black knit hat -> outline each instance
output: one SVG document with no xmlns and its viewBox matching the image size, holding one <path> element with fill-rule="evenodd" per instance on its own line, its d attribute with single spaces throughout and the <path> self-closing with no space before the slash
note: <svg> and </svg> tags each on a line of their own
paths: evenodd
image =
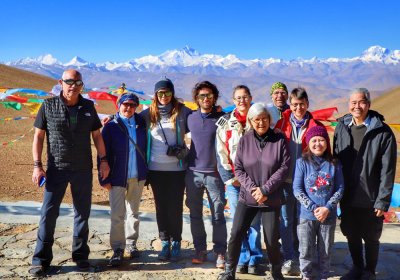
<svg viewBox="0 0 400 280">
<path fill-rule="evenodd" d="M 154 89 L 154 93 L 155 93 L 161 89 L 168 89 L 172 92 L 173 96 L 175 92 L 174 90 L 174 86 L 171 80 L 165 77 L 165 78 L 161 80 L 156 83 Z"/>
</svg>

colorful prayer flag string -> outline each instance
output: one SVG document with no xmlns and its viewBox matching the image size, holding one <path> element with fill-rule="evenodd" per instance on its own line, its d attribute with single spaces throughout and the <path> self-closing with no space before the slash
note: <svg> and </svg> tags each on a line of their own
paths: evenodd
<svg viewBox="0 0 400 280">
<path fill-rule="evenodd" d="M 15 139 L 11 140 L 12 141 L 5 142 L 1 144 L 2 147 L 6 146 L 13 145 L 13 143 L 14 143 L 21 140 L 28 134 L 33 131 L 34 128 L 32 127 L 28 132 L 22 135 L 21 135 Z"/>
</svg>

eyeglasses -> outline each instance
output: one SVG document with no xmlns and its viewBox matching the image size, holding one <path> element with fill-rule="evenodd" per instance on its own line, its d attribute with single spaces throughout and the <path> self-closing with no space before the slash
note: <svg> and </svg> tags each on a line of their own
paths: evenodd
<svg viewBox="0 0 400 280">
<path fill-rule="evenodd" d="M 160 98 L 164 96 L 166 97 L 170 97 L 172 96 L 172 92 L 170 91 L 158 91 L 157 94 L 158 97 Z"/>
<path fill-rule="evenodd" d="M 138 104 L 134 103 L 122 103 L 122 105 L 126 106 L 125 107 L 135 108 L 139 105 Z"/>
<path fill-rule="evenodd" d="M 250 98 L 250 96 L 246 95 L 244 96 L 239 96 L 235 98 L 232 98 L 235 100 L 239 102 L 242 101 L 248 101 Z"/>
<path fill-rule="evenodd" d="M 308 105 L 305 103 L 291 103 L 290 105 L 294 107 L 294 108 L 301 107 L 299 108 L 304 108 Z"/>
<path fill-rule="evenodd" d="M 283 91 L 275 91 L 271 94 L 275 95 L 279 95 L 279 94 L 283 95 L 287 95 L 288 93 L 287 92 L 282 90 Z"/>
<path fill-rule="evenodd" d="M 252 119 L 250 120 L 257 124 L 264 123 L 268 122 L 269 120 L 269 118 L 264 118 L 258 119 L 259 118 L 255 119 Z"/>
<path fill-rule="evenodd" d="M 77 86 L 81 86 L 83 85 L 83 81 L 81 80 L 67 79 L 65 80 L 61 80 L 65 83 L 70 86 L 74 85 L 75 84 Z"/>
<path fill-rule="evenodd" d="M 204 100 L 205 98 L 212 99 L 213 99 L 214 95 L 213 93 L 210 93 L 206 94 L 200 94 L 196 97 L 200 100 Z"/>
</svg>

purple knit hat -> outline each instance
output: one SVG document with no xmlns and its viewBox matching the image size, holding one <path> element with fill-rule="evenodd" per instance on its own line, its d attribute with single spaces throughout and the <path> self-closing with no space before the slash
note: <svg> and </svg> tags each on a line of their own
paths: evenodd
<svg viewBox="0 0 400 280">
<path fill-rule="evenodd" d="M 305 135 L 307 146 L 312 137 L 317 136 L 319 136 L 324 137 L 328 144 L 330 141 L 329 136 L 327 131 L 325 127 L 321 126 L 313 126 L 315 127 L 311 127 L 306 133 L 306 137 Z"/>
</svg>

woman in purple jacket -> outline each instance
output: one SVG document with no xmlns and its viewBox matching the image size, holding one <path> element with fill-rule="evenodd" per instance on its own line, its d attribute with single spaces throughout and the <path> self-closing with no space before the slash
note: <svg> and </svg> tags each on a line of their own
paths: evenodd
<svg viewBox="0 0 400 280">
<path fill-rule="evenodd" d="M 271 272 L 273 279 L 284 279 L 281 270 L 280 252 L 279 243 L 279 218 L 283 195 L 281 185 L 288 173 L 290 158 L 287 142 L 282 134 L 278 134 L 270 129 L 271 116 L 263 103 L 255 103 L 250 109 L 247 116 L 248 124 L 252 129 L 240 139 L 237 150 L 235 165 L 235 174 L 241 184 L 239 200 L 233 222 L 230 239 L 228 245 L 228 251 L 225 272 L 221 274 L 218 279 L 223 280 L 230 280 L 235 279 L 235 268 L 237 264 L 240 253 L 241 243 L 247 232 L 253 219 L 259 211 L 261 212 L 264 235 L 264 240 L 266 244 L 267 252 L 272 267 Z"/>
</svg>

